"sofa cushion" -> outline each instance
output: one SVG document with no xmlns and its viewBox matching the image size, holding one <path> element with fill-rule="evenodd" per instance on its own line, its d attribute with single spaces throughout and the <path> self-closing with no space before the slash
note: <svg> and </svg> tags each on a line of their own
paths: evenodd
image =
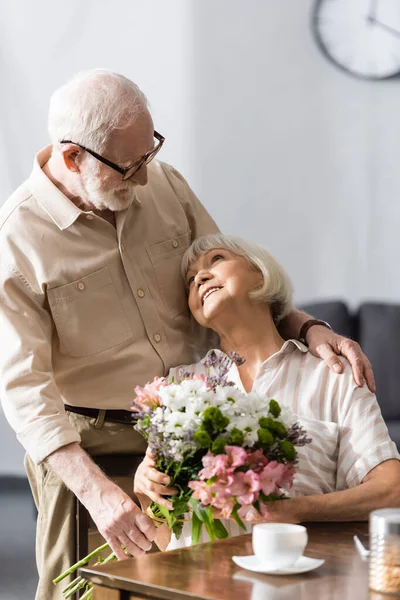
<svg viewBox="0 0 400 600">
<path fill-rule="evenodd" d="M 373 367 L 377 389 L 377 397 L 384 418 L 389 426 L 390 420 L 400 420 L 400 304 L 374 303 L 364 303 L 359 310 L 359 342 L 363 350 L 368 357 Z"/>
<path fill-rule="evenodd" d="M 298 308 L 303 310 L 318 319 L 326 321 L 330 324 L 334 331 L 348 337 L 355 339 L 357 334 L 356 320 L 353 315 L 350 314 L 347 306 L 344 302 L 338 301 L 326 301 L 328 302 L 309 303 Z"/>
<path fill-rule="evenodd" d="M 396 444 L 399 451 L 400 453 L 400 420 L 387 420 L 386 422 L 389 432 L 389 434 L 391 438 Z"/>
</svg>

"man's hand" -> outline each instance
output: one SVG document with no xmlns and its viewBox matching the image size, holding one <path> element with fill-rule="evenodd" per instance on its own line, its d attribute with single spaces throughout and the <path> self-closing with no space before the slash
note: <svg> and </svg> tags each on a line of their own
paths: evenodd
<svg viewBox="0 0 400 600">
<path fill-rule="evenodd" d="M 114 483 L 108 479 L 85 451 L 76 443 L 72 443 L 58 449 L 47 457 L 46 463 L 51 470 L 56 473 L 65 484 L 77 497 L 88 510 L 100 532 L 120 560 L 128 558 L 122 549 L 123 545 L 132 556 L 137 556 L 149 550 L 156 534 L 156 529 L 151 520 L 140 510 L 129 496 Z"/>
<path fill-rule="evenodd" d="M 315 325 L 309 329 L 306 337 L 309 348 L 312 354 L 323 359 L 331 369 L 338 373 L 342 373 L 343 367 L 342 362 L 338 359 L 338 355 L 344 356 L 349 362 L 352 368 L 354 380 L 359 387 L 363 386 L 365 380 L 370 391 L 375 393 L 376 389 L 372 368 L 368 359 L 362 351 L 358 343 L 339 335 L 323 326 Z"/>
<path fill-rule="evenodd" d="M 105 539 L 120 560 L 128 558 L 121 547 L 124 546 L 132 556 L 138 556 L 150 550 L 156 534 L 156 529 L 152 522 L 140 509 L 127 494 L 112 482 L 108 480 L 101 485 L 98 493 L 94 493 L 86 502 L 86 506 L 100 533 Z"/>
<path fill-rule="evenodd" d="M 162 496 L 169 496 L 178 494 L 176 488 L 168 487 L 170 480 L 168 476 L 156 470 L 154 460 L 148 448 L 144 459 L 137 468 L 134 480 L 134 491 L 141 503 L 143 509 L 149 505 L 148 499 L 158 503 L 169 510 L 173 509 L 172 503 Z"/>
</svg>

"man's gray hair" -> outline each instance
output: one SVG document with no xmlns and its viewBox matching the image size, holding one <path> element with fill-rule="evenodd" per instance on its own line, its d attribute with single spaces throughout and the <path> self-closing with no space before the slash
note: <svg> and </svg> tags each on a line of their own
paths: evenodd
<svg viewBox="0 0 400 600">
<path fill-rule="evenodd" d="M 293 291 L 290 278 L 281 266 L 266 249 L 256 244 L 248 242 L 238 237 L 225 235 L 219 233 L 202 236 L 196 239 L 184 254 L 181 265 L 181 272 L 184 279 L 193 262 L 207 251 L 220 248 L 228 250 L 237 255 L 244 257 L 252 268 L 257 270 L 263 275 L 263 286 L 249 293 L 249 297 L 254 300 L 267 303 L 269 306 L 275 323 L 279 322 L 293 309 L 292 300 Z"/>
<path fill-rule="evenodd" d="M 96 69 L 79 73 L 64 85 L 56 90 L 51 97 L 50 102 L 48 121 L 48 129 L 53 146 L 63 140 L 69 140 L 84 145 L 100 154 L 112 130 L 123 128 L 133 123 L 137 115 L 147 108 L 148 103 L 146 98 L 137 85 L 122 75 L 103 69 Z"/>
</svg>

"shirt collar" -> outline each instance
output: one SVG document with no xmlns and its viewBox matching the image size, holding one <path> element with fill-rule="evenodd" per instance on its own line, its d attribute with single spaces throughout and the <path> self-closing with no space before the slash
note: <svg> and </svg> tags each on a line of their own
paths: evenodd
<svg viewBox="0 0 400 600">
<path fill-rule="evenodd" d="M 290 339 L 285 341 L 280 350 L 273 355 L 266 360 L 268 360 L 273 357 L 283 354 L 288 354 L 293 352 L 296 348 L 303 353 L 307 353 L 309 351 L 308 347 L 299 341 L 295 339 Z M 208 357 L 210 353 L 215 352 L 219 357 L 220 355 L 227 356 L 221 349 L 214 349 L 209 351 L 205 357 L 204 357 L 202 362 Z"/>
<path fill-rule="evenodd" d="M 47 176 L 42 169 L 51 156 L 52 146 L 47 146 L 36 155 L 34 161 L 33 170 L 28 180 L 27 184 L 29 189 L 37 201 L 61 230 L 68 229 L 84 211 L 77 207 L 72 201 L 67 198 Z"/>
<path fill-rule="evenodd" d="M 279 365 L 286 355 L 292 354 L 296 349 L 303 353 L 307 353 L 309 350 L 307 346 L 295 339 L 292 339 L 285 341 L 280 350 L 267 359 L 261 364 L 257 375 L 255 379 L 255 382 L 261 372 L 267 369 L 274 369 Z M 233 382 L 238 388 L 244 391 L 243 385 L 240 376 L 239 371 L 236 364 L 232 364 L 228 372 L 229 374 L 229 380 Z M 213 349 L 215 350 L 210 350 L 201 362 L 204 362 L 211 352 L 215 352 L 218 357 L 222 356 L 226 357 L 227 355 L 220 349 Z"/>
<path fill-rule="evenodd" d="M 309 351 L 308 347 L 301 342 L 295 339 L 288 339 L 283 345 L 279 353 L 286 353 L 290 352 L 294 350 L 293 346 L 294 346 L 303 353 L 307 353 Z"/>
</svg>

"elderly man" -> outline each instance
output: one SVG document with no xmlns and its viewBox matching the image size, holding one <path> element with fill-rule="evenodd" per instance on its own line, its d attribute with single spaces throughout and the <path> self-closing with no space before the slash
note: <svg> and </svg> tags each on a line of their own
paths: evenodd
<svg viewBox="0 0 400 600">
<path fill-rule="evenodd" d="M 165 140 L 154 128 L 145 97 L 135 84 L 121 75 L 101 70 L 81 74 L 55 92 L 50 104 L 49 129 L 52 145 L 37 154 L 31 176 L 3 206 L 0 218 L 0 313 L 2 340 L 0 353 L 1 397 L 6 416 L 27 452 L 26 469 L 39 513 L 37 529 L 37 561 L 40 578 L 36 599 L 61 598 L 61 593 L 52 586 L 52 579 L 73 561 L 74 495 L 85 505 L 99 530 L 120 559 L 125 558 L 122 545 L 134 556 L 148 550 L 156 532 L 153 525 L 124 491 L 102 473 L 89 456 L 104 453 L 145 453 L 144 442 L 132 429 L 129 409 L 134 387 L 168 371 L 174 365 L 191 362 L 193 355 L 184 283 L 179 268 L 182 255 L 196 236 L 217 231 L 217 226 L 175 169 L 153 159 Z M 301 329 L 313 351 L 323 355 L 332 368 L 342 369 L 333 352 L 344 353 L 354 364 L 356 380 L 361 384 L 363 372 L 372 387 L 371 369 L 357 347 L 295 310 L 285 321 L 285 335 L 297 338 Z"/>
</svg>

